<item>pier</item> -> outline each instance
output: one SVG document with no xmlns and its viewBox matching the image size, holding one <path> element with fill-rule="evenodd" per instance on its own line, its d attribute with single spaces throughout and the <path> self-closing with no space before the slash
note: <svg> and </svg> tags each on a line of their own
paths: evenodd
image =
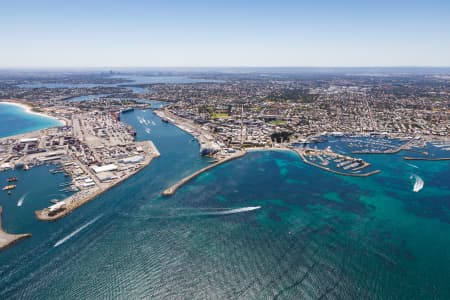
<svg viewBox="0 0 450 300">
<path fill-rule="evenodd" d="M 10 234 L 4 231 L 2 227 L 2 207 L 0 207 L 0 251 L 8 247 L 21 240 L 32 236 L 28 233 L 26 234 Z"/>
<path fill-rule="evenodd" d="M 170 196 L 174 194 L 177 190 L 179 188 L 201 174 L 219 165 L 229 161 L 232 160 L 242 157 L 246 154 L 246 151 L 241 151 L 233 155 L 218 161 L 218 162 L 212 164 L 199 170 L 188 176 L 182 179 L 175 184 L 173 185 L 169 188 L 163 191 L 162 195 L 166 196 Z"/>
</svg>

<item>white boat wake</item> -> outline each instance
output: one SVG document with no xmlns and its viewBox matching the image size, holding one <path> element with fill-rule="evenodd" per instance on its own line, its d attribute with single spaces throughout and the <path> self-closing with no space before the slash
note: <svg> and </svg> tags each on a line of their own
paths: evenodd
<svg viewBox="0 0 450 300">
<path fill-rule="evenodd" d="M 57 241 L 54 245 L 54 247 L 57 247 L 64 243 L 70 239 L 81 231 L 87 227 L 91 225 L 104 215 L 102 214 L 85 224 L 80 227 L 68 235 L 61 239 Z"/>
<path fill-rule="evenodd" d="M 422 178 L 415 174 L 414 174 L 410 176 L 410 179 L 414 179 L 413 190 L 414 192 L 418 192 L 422 189 L 424 185 L 424 180 L 423 182 Z"/>
<path fill-rule="evenodd" d="M 419 167 L 410 163 L 406 163 L 407 165 L 417 169 L 419 169 Z"/>
<path fill-rule="evenodd" d="M 239 213 L 252 211 L 257 210 L 261 208 L 261 206 L 255 206 L 251 207 L 247 207 L 232 209 L 220 211 L 212 212 L 207 212 L 199 214 L 200 215 L 226 215 Z"/>
<path fill-rule="evenodd" d="M 21 207 L 25 199 L 28 194 L 29 193 L 26 193 L 20 197 L 17 203 L 17 206 L 20 207 Z"/>
<path fill-rule="evenodd" d="M 147 219 L 172 219 L 190 217 L 196 217 L 215 216 L 228 215 L 248 212 L 260 209 L 262 206 L 250 206 L 252 207 L 232 208 L 196 208 L 198 209 L 190 208 L 178 208 L 160 211 L 157 212 L 157 215 L 151 216 L 146 215 L 140 217 Z M 133 215 L 133 219 L 139 216 Z M 195 210 L 192 212 L 187 212 L 187 211 Z"/>
</svg>

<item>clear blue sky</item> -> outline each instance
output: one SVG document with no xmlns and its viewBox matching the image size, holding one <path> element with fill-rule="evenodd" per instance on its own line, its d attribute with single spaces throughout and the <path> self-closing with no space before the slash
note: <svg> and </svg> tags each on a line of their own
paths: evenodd
<svg viewBox="0 0 450 300">
<path fill-rule="evenodd" d="M 19 67 L 117 67 L 212 66 L 450 66 L 450 1 L 426 0 L 421 1 L 385 0 L 334 1 L 324 0 L 280 0 L 276 1 L 230 0 L 215 1 L 147 0 L 78 0 L 74 1 L 64 0 L 0 0 L 0 68 Z"/>
</svg>

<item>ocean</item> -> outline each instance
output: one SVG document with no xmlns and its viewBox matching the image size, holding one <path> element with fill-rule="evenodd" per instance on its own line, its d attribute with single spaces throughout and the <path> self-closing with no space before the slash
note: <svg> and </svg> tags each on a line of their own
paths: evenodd
<svg viewBox="0 0 450 300">
<path fill-rule="evenodd" d="M 24 108 L 14 105 L 6 103 L 0 103 L 0 138 L 3 137 L 14 135 L 56 126 L 60 126 L 63 124 L 61 122 L 55 119 L 41 115 L 26 112 Z"/>
<path fill-rule="evenodd" d="M 199 144 L 189 135 L 170 124 L 164 123 L 150 110 L 136 110 L 122 115 L 122 120 L 136 128 L 138 140 L 152 139 L 162 155 L 140 172 L 57 222 L 40 222 L 33 215 L 34 210 L 47 206 L 50 199 L 62 199 L 58 185 L 68 179 L 61 174 L 48 173 L 50 166 L 37 167 L 27 171 L 10 171 L 0 174 L 0 181 L 6 183 L 6 178 L 15 175 L 19 177 L 18 188 L 9 196 L 5 193 L 0 194 L 0 204 L 3 208 L 3 228 L 12 233 L 33 233 L 32 237 L 0 253 L 0 299 L 180 299 L 319 299 L 449 299 L 450 245 L 450 162 L 404 162 L 401 154 L 360 156 L 383 172 L 367 178 L 346 177 L 329 173 L 303 163 L 295 153 L 283 151 L 257 151 L 208 171 L 181 188 L 171 197 L 160 196 L 163 190 L 190 173 L 207 165 L 210 160 L 199 156 Z M 423 181 L 423 186 L 415 193 L 417 182 L 415 175 Z M 1 133 L 6 125 L 0 121 Z"/>
</svg>

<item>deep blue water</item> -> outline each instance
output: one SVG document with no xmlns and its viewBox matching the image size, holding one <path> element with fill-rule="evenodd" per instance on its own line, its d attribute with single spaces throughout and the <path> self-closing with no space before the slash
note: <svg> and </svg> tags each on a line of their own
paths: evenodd
<svg viewBox="0 0 450 300">
<path fill-rule="evenodd" d="M 58 126 L 62 125 L 62 123 L 54 119 L 45 116 L 27 113 L 23 108 L 13 105 L 4 103 L 0 103 L 0 137 L 4 137 L 28 132 L 42 129 L 50 127 Z"/>
<path fill-rule="evenodd" d="M 402 160 L 402 154 L 360 156 L 382 170 L 380 174 L 366 178 L 353 178 L 331 174 L 302 163 L 295 153 L 257 151 L 208 171 L 180 189 L 173 197 L 161 197 L 159 193 L 179 179 L 206 165 L 208 160 L 199 156 L 199 146 L 190 136 L 171 125 L 162 122 L 150 111 L 136 111 L 122 115 L 122 120 L 134 126 L 139 140 L 152 138 L 162 155 L 141 172 L 60 220 L 52 223 L 38 222 L 33 215 L 33 210 L 47 205 L 63 176 L 49 174 L 45 168 L 35 168 L 28 173 L 18 172 L 20 189 L 9 196 L 1 194 L 0 203 L 4 208 L 4 227 L 11 232 L 31 232 L 34 236 L 0 253 L 0 299 L 142 299 L 201 299 L 205 298 L 240 299 L 449 299 L 450 250 L 450 164 L 446 162 L 412 162 L 413 167 Z M 413 192 L 412 173 L 424 180 L 424 188 L 417 193 Z M 139 123 L 138 117 L 153 121 L 155 125 L 145 126 Z M 29 193 L 20 208 L 16 203 L 24 193 Z M 235 210 L 258 206 L 257 210 L 240 212 Z M 1 182 L 13 173 L 0 173 Z"/>
</svg>

